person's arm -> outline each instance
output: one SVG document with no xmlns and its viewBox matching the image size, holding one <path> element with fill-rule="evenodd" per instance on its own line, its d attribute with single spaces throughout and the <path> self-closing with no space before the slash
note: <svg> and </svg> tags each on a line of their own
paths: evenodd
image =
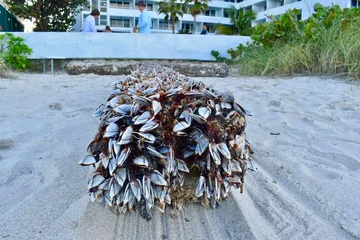
<svg viewBox="0 0 360 240">
<path fill-rule="evenodd" d="M 90 28 L 91 32 L 97 32 L 95 25 L 95 18 L 92 18 L 91 25 L 90 23 Z"/>
<path fill-rule="evenodd" d="M 139 22 L 137 28 L 141 28 L 145 26 L 147 23 L 148 25 L 148 18 L 147 13 L 148 14 L 147 12 L 143 12 L 143 14 L 141 14 L 139 18 Z M 146 16 L 143 15 L 145 15 L 146 13 Z"/>
</svg>

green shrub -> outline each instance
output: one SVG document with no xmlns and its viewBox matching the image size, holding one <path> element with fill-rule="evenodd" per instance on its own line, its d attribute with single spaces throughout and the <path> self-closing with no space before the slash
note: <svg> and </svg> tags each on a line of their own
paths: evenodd
<svg viewBox="0 0 360 240">
<path fill-rule="evenodd" d="M 317 3 L 314 7 L 316 12 L 308 19 L 304 21 L 297 20 L 298 10 L 289 10 L 287 13 L 276 18 L 269 16 L 273 21 L 255 27 L 251 38 L 254 41 L 246 46 L 240 45 L 235 49 L 229 49 L 228 52 L 234 62 L 239 63 L 240 73 L 246 75 L 280 75 L 303 74 L 346 74 L 352 77 L 358 77 L 360 69 L 360 9 L 346 9 L 342 10 L 339 6 L 324 7 Z"/>
<path fill-rule="evenodd" d="M 252 40 L 257 44 L 261 43 L 264 48 L 268 48 L 274 46 L 275 43 L 282 42 L 284 43 L 303 37 L 302 29 L 305 27 L 303 21 L 297 21 L 297 15 L 300 14 L 300 10 L 295 9 L 293 10 L 288 10 L 285 14 L 281 15 L 277 18 L 271 16 L 267 16 L 273 21 L 264 23 L 265 24 L 260 24 L 255 27 L 251 36 Z"/>
<path fill-rule="evenodd" d="M 232 60 L 222 56 L 218 51 L 212 50 L 211 53 L 211 55 L 215 58 L 217 62 L 224 62 L 228 64 L 231 64 L 232 62 Z"/>
<path fill-rule="evenodd" d="M 178 29 L 178 34 L 193 34 L 189 31 L 191 30 L 185 29 L 180 29 L 179 31 Z"/>
<path fill-rule="evenodd" d="M 32 49 L 27 46 L 27 45 L 23 43 L 24 39 L 20 37 L 17 37 L 10 33 L 0 34 L 0 54 L 2 58 L 3 58 L 6 64 L 10 67 L 18 70 L 22 69 L 26 69 L 28 66 L 28 61 L 27 56 L 31 54 L 32 53 Z"/>
</svg>

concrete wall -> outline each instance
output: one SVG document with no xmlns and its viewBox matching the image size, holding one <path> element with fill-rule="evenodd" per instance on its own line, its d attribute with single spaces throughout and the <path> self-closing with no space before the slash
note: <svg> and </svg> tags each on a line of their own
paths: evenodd
<svg viewBox="0 0 360 240">
<path fill-rule="evenodd" d="M 73 59 L 95 58 L 138 59 L 166 59 L 189 60 L 214 60 L 210 52 L 217 49 L 223 56 L 228 56 L 227 51 L 230 48 L 236 48 L 240 43 L 245 44 L 250 41 L 250 37 L 230 36 L 204 35 L 159 34 L 141 34 L 125 33 L 121 34 L 117 33 L 47 33 L 16 33 L 16 35 L 24 38 L 27 45 L 33 49 L 33 54 L 28 58 L 33 59 L 38 59 L 46 57 L 63 57 Z"/>
</svg>

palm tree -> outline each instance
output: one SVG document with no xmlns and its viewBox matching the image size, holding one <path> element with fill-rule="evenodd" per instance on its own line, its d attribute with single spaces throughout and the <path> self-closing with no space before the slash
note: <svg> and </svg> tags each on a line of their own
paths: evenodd
<svg viewBox="0 0 360 240">
<path fill-rule="evenodd" d="M 225 10 L 228 15 L 229 15 L 231 22 L 232 25 L 218 25 L 217 28 L 218 33 L 228 35 L 241 35 L 246 36 L 251 35 L 251 22 L 256 19 L 256 14 L 254 11 L 250 10 L 245 13 L 243 8 L 236 9 L 233 5 L 231 8 Z"/>
<path fill-rule="evenodd" d="M 179 21 L 179 17 L 183 17 L 183 13 L 187 12 L 186 11 L 186 6 L 185 4 L 181 2 L 179 3 L 175 0 L 169 0 L 167 1 L 165 0 L 158 3 L 159 6 L 158 11 L 159 14 L 165 14 L 164 20 L 168 22 L 170 19 L 170 21 L 172 25 L 172 31 L 174 35 L 175 33 L 175 23 Z"/>
<path fill-rule="evenodd" d="M 198 14 L 203 13 L 207 10 L 208 10 L 208 6 L 207 3 L 212 1 L 210 0 L 186 0 L 187 5 L 188 4 L 192 4 L 189 7 L 190 14 L 194 17 L 193 30 L 193 34 L 195 34 L 196 30 L 196 18 Z"/>
</svg>

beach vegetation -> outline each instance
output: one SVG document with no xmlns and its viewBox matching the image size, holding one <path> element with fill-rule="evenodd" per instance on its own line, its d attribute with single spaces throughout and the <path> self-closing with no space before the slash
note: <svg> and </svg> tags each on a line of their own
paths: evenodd
<svg viewBox="0 0 360 240">
<path fill-rule="evenodd" d="M 178 2 L 177 0 L 164 0 L 158 3 L 159 6 L 158 11 L 159 14 L 163 14 L 165 15 L 164 20 L 171 23 L 172 29 L 173 34 L 175 34 L 175 26 L 177 22 L 178 22 L 180 17 L 183 17 L 183 15 L 186 11 L 186 6 L 187 5 L 182 2 Z"/>
<path fill-rule="evenodd" d="M 180 29 L 179 31 L 178 29 L 178 34 L 192 34 L 192 32 L 188 29 Z"/>
<path fill-rule="evenodd" d="M 0 65 L 4 67 L 4 69 L 7 67 L 12 68 L 17 70 L 26 69 L 28 66 L 28 61 L 27 57 L 32 53 L 32 49 L 25 44 L 24 42 L 24 38 L 15 36 L 11 33 L 0 34 L 0 57 L 1 61 Z"/>
<path fill-rule="evenodd" d="M 314 5 L 314 14 L 304 21 L 298 19 L 299 11 L 298 9 L 289 10 L 284 14 L 278 17 L 268 16 L 272 21 L 255 26 L 251 36 L 252 42 L 245 46 L 241 44 L 235 49 L 228 50 L 232 63 L 238 66 L 242 75 L 272 75 L 313 74 L 344 75 L 355 77 L 359 77 L 360 71 L 360 9 L 351 9 L 347 8 L 343 9 L 336 5 L 329 7 L 325 7 L 318 3 Z"/>
<path fill-rule="evenodd" d="M 230 8 L 225 10 L 225 13 L 229 16 L 231 25 L 218 24 L 216 27 L 216 30 L 218 34 L 225 35 L 235 35 L 250 36 L 252 32 L 253 28 L 251 26 L 251 22 L 256 19 L 256 13 L 252 10 L 244 11 L 244 8 L 241 8 L 237 9 L 236 7 L 232 6 Z"/>
<path fill-rule="evenodd" d="M 32 30 L 43 32 L 64 32 L 71 31 L 73 27 L 76 22 L 75 16 L 81 11 L 81 7 L 85 7 L 88 6 L 88 0 L 71 0 L 53 1 L 33 0 L 29 1 L 19 0 L 5 0 L 5 2 L 9 8 L 11 12 L 20 17 L 27 19 L 34 20 L 35 28 Z"/>
</svg>

